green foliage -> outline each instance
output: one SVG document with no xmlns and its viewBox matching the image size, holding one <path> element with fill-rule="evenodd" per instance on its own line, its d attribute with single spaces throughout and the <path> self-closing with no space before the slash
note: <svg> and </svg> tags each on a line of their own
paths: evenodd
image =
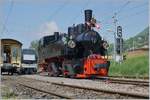
<svg viewBox="0 0 150 100">
<path fill-rule="evenodd" d="M 111 55 L 114 49 L 113 46 L 113 44 L 110 44 L 108 50 L 108 54 Z"/>
<path fill-rule="evenodd" d="M 147 44 L 148 46 L 149 37 L 148 39 L 149 35 L 149 27 L 146 28 L 141 32 L 135 36 L 128 39 L 124 42 L 124 49 L 126 50 L 132 47 L 133 47 L 133 43 L 134 43 L 134 47 L 137 48 L 143 47 L 143 46 Z"/>
<path fill-rule="evenodd" d="M 109 71 L 109 75 L 113 75 L 118 76 L 116 75 L 120 76 L 118 75 L 122 76 L 120 75 L 129 76 L 139 76 L 137 77 L 142 76 L 149 76 L 149 60 L 148 55 L 140 55 L 142 56 L 137 56 L 130 58 L 129 58 L 126 60 L 121 64 L 115 63 L 112 61 L 111 60 L 111 65 Z"/>
<path fill-rule="evenodd" d="M 30 47 L 29 48 L 35 49 L 37 53 L 38 49 L 38 45 L 39 46 L 38 40 L 35 40 L 30 43 Z"/>
<path fill-rule="evenodd" d="M 2 92 L 1 90 L 2 94 L 1 92 L 2 98 L 3 99 L 15 99 L 16 98 L 16 94 L 7 87 L 1 87 Z"/>
</svg>

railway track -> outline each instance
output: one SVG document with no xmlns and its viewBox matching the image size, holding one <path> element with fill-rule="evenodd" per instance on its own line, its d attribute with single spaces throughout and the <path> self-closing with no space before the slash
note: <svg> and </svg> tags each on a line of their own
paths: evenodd
<svg viewBox="0 0 150 100">
<path fill-rule="evenodd" d="M 60 79 L 60 81 L 53 81 L 54 77 L 53 77 L 49 80 L 48 81 L 48 77 L 36 76 L 34 76 L 39 78 L 21 77 L 18 76 L 18 78 L 13 78 L 9 77 L 11 81 L 15 80 L 17 84 L 18 84 L 24 88 L 28 88 L 24 90 L 26 90 L 28 91 L 30 90 L 45 93 L 46 95 L 50 95 L 58 97 L 56 98 L 70 99 L 74 99 L 81 98 L 85 99 L 89 98 L 92 99 L 101 98 L 108 99 L 112 98 L 117 99 L 126 99 L 130 98 L 135 99 L 135 98 L 148 99 L 149 97 L 149 95 L 147 91 L 143 91 L 145 89 L 147 90 L 147 86 L 136 86 L 126 84 L 122 85 L 120 84 L 118 85 L 115 83 L 108 84 L 104 82 L 91 82 L 93 81 L 82 79 L 84 80 L 72 79 L 62 78 L 62 81 L 61 78 L 56 78 L 56 80 Z M 97 86 L 93 86 L 86 84 L 84 84 L 88 82 L 93 83 Z M 80 83 L 81 81 L 86 81 L 81 83 Z M 113 86 L 113 88 L 110 88 L 110 86 Z M 106 87 L 104 86 L 103 88 L 103 85 L 106 85 Z M 135 88 L 140 88 L 138 89 L 133 89 Z M 142 89 L 143 92 L 141 92 L 141 88 Z M 72 81 L 73 81 L 73 83 L 69 82 Z M 35 94 L 33 93 L 32 93 L 33 95 Z M 42 79 L 45 78 L 44 80 Z M 76 84 L 79 83 L 81 84 Z M 114 89 L 117 88 L 119 89 Z M 126 86 L 126 90 L 125 88 Z M 27 89 L 29 88 L 29 90 Z"/>
<path fill-rule="evenodd" d="M 112 83 L 125 84 L 137 85 L 144 86 L 149 86 L 149 83 L 139 83 L 127 81 L 122 81 L 114 80 L 110 80 L 107 82 Z"/>
<path fill-rule="evenodd" d="M 144 86 L 149 86 L 149 80 L 145 78 L 146 79 L 134 79 L 134 77 L 130 78 L 132 77 L 128 78 L 127 77 L 125 78 L 120 76 L 116 77 L 118 76 L 111 76 L 107 77 L 97 77 L 91 80 L 97 81 L 101 81 L 111 83 L 125 84 L 137 85 Z M 48 75 L 40 75 L 42 76 L 49 77 Z"/>
<path fill-rule="evenodd" d="M 107 94 L 107 93 L 110 94 L 118 94 L 122 96 L 128 97 L 141 98 L 145 99 L 149 98 L 149 95 L 145 94 L 137 93 L 126 91 L 127 92 L 123 91 L 113 90 L 105 89 L 91 88 L 93 87 L 89 88 L 91 87 L 78 86 L 80 85 L 67 84 L 64 82 L 61 83 L 57 82 L 47 82 L 53 84 L 54 85 L 58 85 L 64 87 L 64 86 L 76 89 L 81 89 L 86 90 L 99 92 L 103 92 Z M 141 85 L 142 87 L 145 86 L 147 87 L 148 85 L 143 85 L 143 83 L 146 83 L 147 84 L 148 81 L 142 81 L 140 80 L 139 82 L 141 83 L 135 84 L 135 82 L 139 81 L 138 80 L 134 81 L 136 80 L 132 80 L 130 83 L 128 80 L 129 79 L 122 79 L 124 81 L 119 84 L 126 84 L 137 85 Z M 118 79 L 116 80 L 111 78 L 112 80 L 110 81 L 114 80 L 113 81 L 112 83 L 116 83 L 120 82 L 121 79 Z"/>
<path fill-rule="evenodd" d="M 115 78 L 122 78 L 135 79 L 149 79 L 148 75 L 147 77 L 142 76 L 144 77 L 140 76 L 110 76 L 108 77 Z"/>
<path fill-rule="evenodd" d="M 50 91 L 44 90 L 30 86 L 26 84 L 19 82 L 17 84 L 24 86 L 24 87 L 32 89 L 36 91 L 48 94 L 52 95 L 65 99 L 74 99 L 68 96 L 56 93 Z"/>
<path fill-rule="evenodd" d="M 102 92 L 110 94 L 115 94 L 127 97 L 132 97 L 137 98 L 148 99 L 149 97 L 149 95 L 140 94 L 136 93 L 132 93 L 119 91 L 110 90 L 104 89 L 100 89 L 85 87 L 75 85 L 71 85 L 62 83 L 57 83 L 53 82 L 50 84 L 54 85 L 58 85 L 63 87 L 65 87 L 63 86 L 72 88 L 76 89 L 80 89 L 87 90 L 91 91 Z M 22 83 L 18 83 L 18 84 L 31 89 L 36 90 L 36 91 L 45 93 L 59 97 L 65 99 L 75 99 L 75 97 L 68 96 L 63 94 L 56 93 L 52 91 L 43 90 L 38 88 L 35 88 L 26 84 Z"/>
<path fill-rule="evenodd" d="M 113 83 L 124 84 L 139 85 L 144 86 L 149 86 L 149 80 L 145 79 L 147 80 L 143 79 L 145 80 L 141 79 L 143 80 L 139 79 L 133 79 L 129 78 L 131 79 L 125 78 L 120 78 L 112 77 L 114 78 L 110 77 L 98 77 L 94 80 L 99 81 L 104 81 L 109 83 Z"/>
<path fill-rule="evenodd" d="M 131 93 L 127 92 L 117 91 L 112 90 L 102 89 L 92 88 L 79 86 L 73 85 L 64 84 L 60 83 L 54 83 L 54 82 L 51 84 L 57 85 L 70 87 L 75 88 L 83 89 L 96 91 L 101 92 L 115 94 L 117 94 L 125 96 L 138 97 L 136 98 L 148 99 L 149 97 L 149 95 L 140 94 L 136 93 Z"/>
</svg>

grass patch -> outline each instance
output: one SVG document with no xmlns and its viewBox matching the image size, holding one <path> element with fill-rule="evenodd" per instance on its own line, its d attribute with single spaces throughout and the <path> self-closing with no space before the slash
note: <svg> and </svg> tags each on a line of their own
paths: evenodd
<svg viewBox="0 0 150 100">
<path fill-rule="evenodd" d="M 14 92 L 12 91 L 7 87 L 1 87 L 1 92 L 2 92 L 1 96 L 2 94 L 2 99 L 15 99 L 16 96 Z"/>
<path fill-rule="evenodd" d="M 149 59 L 148 55 L 139 55 L 141 56 L 137 56 L 129 58 L 127 58 L 122 64 L 114 63 L 112 60 L 111 63 L 109 71 L 109 75 L 120 76 L 131 76 L 142 77 L 149 76 Z"/>
</svg>

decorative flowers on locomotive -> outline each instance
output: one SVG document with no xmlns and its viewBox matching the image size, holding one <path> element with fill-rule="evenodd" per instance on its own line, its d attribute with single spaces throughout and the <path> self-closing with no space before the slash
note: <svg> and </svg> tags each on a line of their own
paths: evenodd
<svg viewBox="0 0 150 100">
<path fill-rule="evenodd" d="M 108 46 L 107 41 L 102 40 L 102 38 L 99 33 L 94 30 L 93 28 L 95 27 L 99 28 L 98 24 L 96 23 L 96 19 L 92 18 L 92 10 L 85 10 L 85 23 L 83 24 L 73 25 L 72 27 L 68 27 L 68 33 L 66 34 L 64 33 L 54 32 L 54 35 L 45 36 L 39 40 L 39 46 L 38 50 L 39 56 L 39 68 L 43 69 L 42 70 L 42 71 L 46 71 L 48 72 L 50 76 L 55 76 L 64 75 L 62 76 L 67 77 L 84 78 L 94 76 L 106 76 L 108 75 L 109 65 L 110 65 L 109 61 L 105 57 L 107 54 L 107 50 Z"/>
</svg>

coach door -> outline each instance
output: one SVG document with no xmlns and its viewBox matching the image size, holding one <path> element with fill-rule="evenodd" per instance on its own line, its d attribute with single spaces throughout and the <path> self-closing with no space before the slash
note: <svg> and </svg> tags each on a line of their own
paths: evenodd
<svg viewBox="0 0 150 100">
<path fill-rule="evenodd" d="M 14 46 L 11 48 L 12 50 L 11 49 L 12 53 L 12 63 L 14 64 L 18 64 L 18 66 L 21 62 L 21 50 L 18 46 Z"/>
<path fill-rule="evenodd" d="M 4 45 L 4 49 L 3 56 L 4 57 L 3 60 L 4 63 L 11 63 L 11 46 L 9 45 Z"/>
</svg>

